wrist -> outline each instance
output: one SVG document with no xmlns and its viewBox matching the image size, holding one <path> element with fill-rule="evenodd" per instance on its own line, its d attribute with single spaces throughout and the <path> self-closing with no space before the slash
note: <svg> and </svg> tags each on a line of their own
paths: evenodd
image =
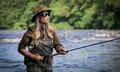
<svg viewBox="0 0 120 72">
<path fill-rule="evenodd" d="M 36 59 L 36 55 L 34 54 L 32 54 L 31 57 L 32 59 Z"/>
</svg>

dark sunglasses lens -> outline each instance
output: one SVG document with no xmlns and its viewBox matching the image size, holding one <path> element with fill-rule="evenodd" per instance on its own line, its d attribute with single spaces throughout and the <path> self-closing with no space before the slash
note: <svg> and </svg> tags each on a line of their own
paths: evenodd
<svg viewBox="0 0 120 72">
<path fill-rule="evenodd" d="M 48 12 L 44 12 L 39 15 L 45 17 L 46 16 L 50 16 L 50 13 Z"/>
</svg>

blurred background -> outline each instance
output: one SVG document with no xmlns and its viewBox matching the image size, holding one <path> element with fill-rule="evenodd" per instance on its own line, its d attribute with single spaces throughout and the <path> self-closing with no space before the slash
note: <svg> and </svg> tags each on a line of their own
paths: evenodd
<svg viewBox="0 0 120 72">
<path fill-rule="evenodd" d="M 55 27 L 57 29 L 61 29 L 59 30 L 65 29 L 63 30 L 70 29 L 120 29 L 120 0 L 0 0 L 0 29 L 11 29 L 18 30 L 27 29 L 25 28 L 31 25 L 31 17 L 33 16 L 32 11 L 33 7 L 43 4 L 47 6 L 52 10 L 50 24 Z"/>
</svg>

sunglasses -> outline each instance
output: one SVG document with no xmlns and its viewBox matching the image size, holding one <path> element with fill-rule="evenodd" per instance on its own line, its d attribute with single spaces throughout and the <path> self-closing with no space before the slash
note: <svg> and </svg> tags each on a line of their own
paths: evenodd
<svg viewBox="0 0 120 72">
<path fill-rule="evenodd" d="M 38 15 L 41 17 L 43 17 L 50 16 L 50 12 L 43 12 Z"/>
</svg>

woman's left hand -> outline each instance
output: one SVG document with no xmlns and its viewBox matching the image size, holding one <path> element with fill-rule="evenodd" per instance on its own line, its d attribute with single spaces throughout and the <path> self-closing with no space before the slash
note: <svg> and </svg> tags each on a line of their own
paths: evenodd
<svg viewBox="0 0 120 72">
<path fill-rule="evenodd" d="M 65 55 L 66 53 L 67 55 L 67 50 L 64 48 L 60 48 L 59 50 L 59 54 Z"/>
</svg>

